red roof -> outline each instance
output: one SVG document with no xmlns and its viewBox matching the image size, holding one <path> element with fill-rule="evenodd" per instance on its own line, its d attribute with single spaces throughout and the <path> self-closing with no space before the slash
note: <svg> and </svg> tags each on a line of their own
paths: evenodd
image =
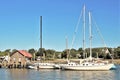
<svg viewBox="0 0 120 80">
<path fill-rule="evenodd" d="M 31 54 L 24 50 L 19 50 L 17 51 L 26 57 L 31 58 L 33 56 Z"/>
</svg>

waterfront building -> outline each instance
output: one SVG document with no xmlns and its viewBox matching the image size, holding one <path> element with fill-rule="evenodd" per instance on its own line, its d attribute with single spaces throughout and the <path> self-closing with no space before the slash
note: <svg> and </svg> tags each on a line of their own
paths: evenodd
<svg viewBox="0 0 120 80">
<path fill-rule="evenodd" d="M 29 63 L 31 61 L 32 57 L 32 55 L 26 51 L 24 50 L 16 50 L 15 52 L 10 55 L 9 66 L 16 67 L 25 67 L 27 63 Z"/>
</svg>

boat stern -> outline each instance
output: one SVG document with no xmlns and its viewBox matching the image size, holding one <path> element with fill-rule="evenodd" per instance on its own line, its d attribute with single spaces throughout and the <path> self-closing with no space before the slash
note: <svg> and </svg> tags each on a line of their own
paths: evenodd
<svg viewBox="0 0 120 80">
<path fill-rule="evenodd" d="M 110 70 L 115 70 L 117 68 L 115 64 L 111 64 L 111 66 Z"/>
</svg>

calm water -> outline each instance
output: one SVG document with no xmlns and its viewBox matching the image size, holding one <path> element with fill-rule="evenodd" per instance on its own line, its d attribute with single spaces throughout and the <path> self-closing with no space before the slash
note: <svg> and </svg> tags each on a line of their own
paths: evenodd
<svg viewBox="0 0 120 80">
<path fill-rule="evenodd" d="M 0 69 L 0 80 L 120 80 L 120 65 L 119 65 L 117 70 L 103 71 L 69 71 L 53 70 L 32 70 L 28 69 L 30 70 L 26 69 Z"/>
</svg>

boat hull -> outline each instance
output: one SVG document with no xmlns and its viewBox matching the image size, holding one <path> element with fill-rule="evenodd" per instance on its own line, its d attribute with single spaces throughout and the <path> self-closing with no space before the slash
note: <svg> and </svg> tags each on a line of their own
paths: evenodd
<svg viewBox="0 0 120 80">
<path fill-rule="evenodd" d="M 26 68 L 31 69 L 37 69 L 37 66 L 29 66 Z"/>
<path fill-rule="evenodd" d="M 37 63 L 34 65 L 36 65 L 38 69 L 54 69 L 54 65 L 56 64 L 50 63 Z"/>
<path fill-rule="evenodd" d="M 110 70 L 112 67 L 113 66 L 115 65 L 113 64 L 108 64 L 104 65 L 100 65 L 88 66 L 77 65 L 79 66 L 75 65 L 77 66 L 72 66 L 66 65 L 62 66 L 61 65 L 62 69 L 67 70 L 75 70 L 88 71 L 93 71 L 94 69 L 94 71 L 98 70 L 101 71 L 102 69 L 102 71 L 106 70 Z"/>
<path fill-rule="evenodd" d="M 37 68 L 42 69 L 54 69 L 54 66 L 52 65 L 41 65 Z"/>
</svg>

